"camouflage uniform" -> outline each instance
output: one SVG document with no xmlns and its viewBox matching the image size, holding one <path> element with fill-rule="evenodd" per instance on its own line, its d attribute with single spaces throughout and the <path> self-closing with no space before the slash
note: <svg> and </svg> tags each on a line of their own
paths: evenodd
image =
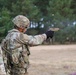
<svg viewBox="0 0 76 75">
<path fill-rule="evenodd" d="M 16 26 L 22 29 L 23 31 L 23 32 L 18 29 L 16 29 L 16 28 L 9 31 L 8 32 L 7 36 L 5 38 L 2 42 L 1 46 L 3 53 L 3 58 L 6 71 L 7 75 L 24 75 L 27 71 L 28 66 L 29 68 L 29 57 L 30 53 L 29 48 L 28 46 L 37 45 L 41 44 L 43 41 L 50 37 L 52 38 L 53 36 L 53 32 L 54 34 L 53 30 L 56 31 L 59 29 L 55 28 L 57 29 L 50 29 L 53 31 L 48 30 L 50 31 L 48 31 L 44 34 L 33 36 L 28 36 L 28 35 L 23 33 L 28 26 L 29 28 L 29 24 L 30 22 L 28 18 L 22 15 L 19 15 L 15 17 L 12 21 L 14 24 Z"/>
<path fill-rule="evenodd" d="M 47 36 L 46 38 L 46 34 L 39 35 L 33 36 L 29 36 L 26 34 L 20 32 L 16 29 L 12 29 L 12 30 L 8 32 L 8 34 L 4 40 L 3 39 L 2 46 L 1 46 L 3 50 L 3 56 L 6 70 L 7 74 L 8 75 L 17 75 L 15 74 L 20 75 L 25 75 L 23 74 L 27 72 L 26 71 L 29 66 L 29 53 L 30 55 L 28 48 L 28 44 L 29 46 L 32 45 L 36 45 L 41 44 L 45 39 L 46 41 Z"/>
</svg>

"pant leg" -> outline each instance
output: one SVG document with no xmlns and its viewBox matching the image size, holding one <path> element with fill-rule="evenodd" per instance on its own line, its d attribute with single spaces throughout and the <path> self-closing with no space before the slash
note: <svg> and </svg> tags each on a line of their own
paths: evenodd
<svg viewBox="0 0 76 75">
<path fill-rule="evenodd" d="M 10 75 L 23 75 L 27 74 L 27 69 L 23 68 L 15 67 L 13 67 Z"/>
</svg>

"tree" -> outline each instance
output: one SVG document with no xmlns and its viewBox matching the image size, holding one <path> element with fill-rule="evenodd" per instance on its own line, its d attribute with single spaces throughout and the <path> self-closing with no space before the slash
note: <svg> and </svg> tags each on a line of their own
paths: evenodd
<svg viewBox="0 0 76 75">
<path fill-rule="evenodd" d="M 62 39 L 64 39 L 64 41 L 67 36 L 67 33 L 68 35 L 68 36 L 72 38 L 72 35 L 75 39 L 74 35 L 75 37 L 75 33 L 70 29 L 74 29 L 75 25 L 73 23 L 75 22 L 76 16 L 75 18 L 76 14 L 76 0 L 21 0 L 23 1 L 19 0 L 0 0 L 0 11 L 1 9 L 0 16 L 0 32 L 1 36 L 4 36 L 8 30 L 12 28 L 12 21 L 11 23 L 12 18 L 13 18 L 17 15 L 21 14 L 29 18 L 30 20 L 30 27 L 34 27 L 31 29 L 31 32 L 33 32 L 33 33 L 30 34 L 36 34 L 41 33 L 48 29 L 50 27 L 59 27 L 61 29 L 60 32 L 56 32 L 58 33 L 54 35 L 58 35 L 57 37 L 55 36 L 57 41 L 60 40 L 58 41 L 62 40 L 63 43 L 63 40 Z M 40 27 L 44 26 L 43 27 L 43 28 Z M 34 33 L 35 30 L 36 33 Z M 74 30 L 75 31 L 76 33 L 76 30 Z M 66 36 L 64 36 L 65 34 Z M 33 28 L 33 31 L 32 30 Z M 68 33 L 67 32 L 68 30 Z M 61 40 L 60 38 L 61 37 Z"/>
</svg>

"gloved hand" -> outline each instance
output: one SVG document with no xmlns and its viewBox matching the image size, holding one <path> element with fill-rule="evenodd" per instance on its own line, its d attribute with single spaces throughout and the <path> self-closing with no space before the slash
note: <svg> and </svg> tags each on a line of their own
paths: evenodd
<svg viewBox="0 0 76 75">
<path fill-rule="evenodd" d="M 51 39 L 53 37 L 54 33 L 55 32 L 61 29 L 57 28 L 51 28 L 45 33 L 47 36 L 47 40 L 50 36 Z"/>
<path fill-rule="evenodd" d="M 53 37 L 54 33 L 55 32 L 50 30 L 46 32 L 45 33 L 47 37 L 47 40 L 50 36 L 51 39 Z"/>
</svg>

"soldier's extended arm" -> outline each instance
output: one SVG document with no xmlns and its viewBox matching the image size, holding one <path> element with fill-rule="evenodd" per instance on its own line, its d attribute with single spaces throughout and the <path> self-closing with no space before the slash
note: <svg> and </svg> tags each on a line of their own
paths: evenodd
<svg viewBox="0 0 76 75">
<path fill-rule="evenodd" d="M 37 45 L 42 44 L 44 40 L 48 39 L 50 37 L 51 39 L 54 35 L 54 31 L 59 31 L 56 29 L 51 29 L 49 30 L 43 34 L 32 36 L 30 36 L 26 34 L 21 34 L 19 40 L 19 42 L 26 44 L 24 43 L 29 43 L 27 44 L 34 46 L 32 45 Z"/>
<path fill-rule="evenodd" d="M 32 47 L 32 45 L 37 45 L 42 44 L 43 41 L 46 40 L 47 37 L 46 34 L 40 34 L 42 35 L 30 36 L 29 37 L 29 43 Z"/>
<path fill-rule="evenodd" d="M 29 36 L 29 40 L 30 38 L 29 43 L 29 44 L 33 45 L 37 45 L 42 43 L 42 42 L 50 37 L 51 39 L 54 35 L 54 32 L 59 30 L 59 28 L 50 28 L 48 31 L 41 35 L 31 36 Z"/>
</svg>

